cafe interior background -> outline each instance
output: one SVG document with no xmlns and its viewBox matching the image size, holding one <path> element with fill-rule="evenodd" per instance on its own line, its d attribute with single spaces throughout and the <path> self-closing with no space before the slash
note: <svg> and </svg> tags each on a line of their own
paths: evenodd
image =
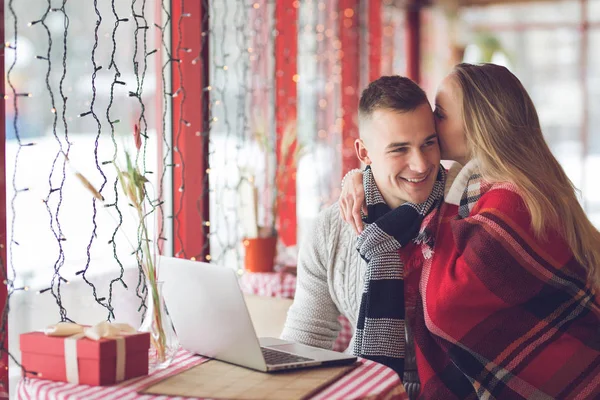
<svg viewBox="0 0 600 400">
<path fill-rule="evenodd" d="M 520 1 L 454 0 L 424 1 L 394 0 L 171 0 L 68 2 L 54 0 L 3 1 L 4 60 L 3 157 L 6 171 L 0 198 L 1 259 L 5 272 L 4 298 L 9 300 L 2 321 L 2 342 L 19 361 L 18 335 L 65 319 L 90 324 L 109 319 L 140 326 L 140 272 L 132 250 L 139 224 L 120 189 L 114 164 L 126 165 L 126 151 L 148 181 L 148 215 L 144 217 L 154 245 L 162 254 L 208 262 L 235 269 L 241 277 L 263 270 L 294 270 L 299 244 L 319 211 L 338 200 L 342 175 L 358 165 L 352 144 L 357 134 L 356 112 L 360 93 L 369 81 L 390 74 L 407 75 L 420 83 L 432 100 L 438 83 L 456 62 L 492 62 L 505 65 L 521 79 L 537 107 L 547 142 L 577 188 L 589 218 L 600 228 L 600 187 L 596 173 L 600 168 L 600 51 L 600 0 Z M 20 370 L 13 360 L 7 370 L 11 385 L 20 378 Z M 104 201 L 95 198 L 81 177 L 99 191 Z"/>
</svg>

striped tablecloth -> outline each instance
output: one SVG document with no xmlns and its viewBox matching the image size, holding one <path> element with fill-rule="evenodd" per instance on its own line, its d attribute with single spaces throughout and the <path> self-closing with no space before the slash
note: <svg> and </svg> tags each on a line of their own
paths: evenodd
<svg viewBox="0 0 600 400">
<path fill-rule="evenodd" d="M 22 379 L 17 388 L 17 398 L 23 400 L 38 399 L 63 400 L 134 399 L 145 400 L 154 399 L 168 400 L 185 399 L 181 397 L 173 397 L 146 395 L 141 395 L 137 392 L 165 378 L 173 375 L 206 361 L 205 358 L 192 354 L 184 350 L 180 350 L 171 366 L 166 369 L 152 373 L 148 376 L 132 379 L 116 385 L 100 387 L 49 381 L 38 379 Z M 362 365 L 320 392 L 311 400 L 363 399 L 376 400 L 404 400 L 408 399 L 400 380 L 393 370 L 369 360 L 360 359 Z"/>
<path fill-rule="evenodd" d="M 242 275 L 239 282 L 241 288 L 244 293 L 263 296 L 273 297 L 277 297 L 293 299 L 296 287 L 296 277 L 293 273 L 283 272 L 255 273 L 247 272 Z M 351 324 L 344 316 L 340 315 L 338 319 L 342 326 L 342 328 L 334 344 L 333 350 L 342 352 L 346 350 L 350 343 L 352 337 L 353 331 Z"/>
</svg>

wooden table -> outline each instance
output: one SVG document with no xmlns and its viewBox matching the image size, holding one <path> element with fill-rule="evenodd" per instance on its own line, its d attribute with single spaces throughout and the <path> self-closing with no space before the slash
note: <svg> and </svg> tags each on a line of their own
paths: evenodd
<svg viewBox="0 0 600 400">
<path fill-rule="evenodd" d="M 35 379 L 21 379 L 17 389 L 17 398 L 22 400 L 37 399 L 64 400 L 133 399 L 148 400 L 185 399 L 180 397 L 173 397 L 146 395 L 142 395 L 137 392 L 165 378 L 202 363 L 208 359 L 190 353 L 184 350 L 180 350 L 171 366 L 163 370 L 157 371 L 148 376 L 132 379 L 116 385 L 98 387 Z M 361 365 L 347 375 L 340 379 L 311 398 L 311 400 L 365 399 L 374 400 L 409 400 L 397 374 L 389 368 L 369 360 L 360 359 Z"/>
</svg>

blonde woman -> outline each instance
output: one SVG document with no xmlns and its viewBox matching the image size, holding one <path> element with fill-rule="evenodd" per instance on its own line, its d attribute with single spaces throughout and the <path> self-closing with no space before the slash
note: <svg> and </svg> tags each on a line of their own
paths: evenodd
<svg viewBox="0 0 600 400">
<path fill-rule="evenodd" d="M 433 249 L 424 244 L 405 263 L 421 263 L 418 303 L 414 326 L 418 370 L 421 383 L 420 398 L 439 399 L 491 398 L 496 399 L 585 399 L 600 398 L 600 311 L 595 293 L 600 283 L 600 235 L 587 218 L 576 197 L 576 191 L 545 142 L 534 105 L 520 81 L 504 67 L 491 64 L 476 65 L 460 64 L 443 81 L 436 96 L 435 118 L 442 158 L 455 160 L 464 166 L 450 188 L 443 204 L 423 222 L 422 233 L 435 239 Z M 362 204 L 360 173 L 349 178 L 340 201 L 346 221 L 362 229 L 355 221 Z"/>
</svg>

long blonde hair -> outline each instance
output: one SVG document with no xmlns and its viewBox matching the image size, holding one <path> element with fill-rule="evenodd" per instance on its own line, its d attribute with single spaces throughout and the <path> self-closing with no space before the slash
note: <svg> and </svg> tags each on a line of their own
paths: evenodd
<svg viewBox="0 0 600 400">
<path fill-rule="evenodd" d="M 553 228 L 562 234 L 577 261 L 588 271 L 588 281 L 597 288 L 600 281 L 600 234 L 587 218 L 576 196 L 576 189 L 550 150 L 543 136 L 535 106 L 522 84 L 507 68 L 492 64 L 473 65 L 468 64 L 458 64 L 452 73 L 461 90 L 463 123 L 471 157 L 478 160 L 484 178 L 491 181 L 508 181 L 518 186 L 530 213 L 532 227 L 538 238 L 544 238 L 546 228 Z"/>
</svg>

